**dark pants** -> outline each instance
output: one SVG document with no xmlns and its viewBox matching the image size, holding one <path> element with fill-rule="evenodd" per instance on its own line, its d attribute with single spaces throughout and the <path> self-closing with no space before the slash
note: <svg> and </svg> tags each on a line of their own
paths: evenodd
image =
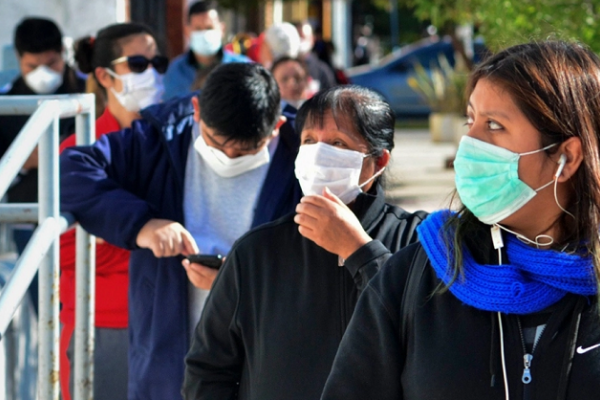
<svg viewBox="0 0 600 400">
<path fill-rule="evenodd" d="M 94 376 L 94 387 L 93 400 L 127 400 L 128 369 L 128 329 L 95 328 Z M 74 350 L 75 334 L 73 333 L 68 347 L 67 354 L 70 364 L 70 376 L 69 383 L 71 398 L 73 398 L 74 378 Z"/>
</svg>

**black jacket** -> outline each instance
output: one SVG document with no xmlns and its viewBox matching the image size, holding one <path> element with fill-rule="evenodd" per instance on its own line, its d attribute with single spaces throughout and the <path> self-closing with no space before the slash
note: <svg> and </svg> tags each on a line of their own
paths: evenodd
<svg viewBox="0 0 600 400">
<path fill-rule="evenodd" d="M 38 177 L 37 168 L 35 168 L 23 173 L 19 174 L 12 186 L 8 191 L 8 202 L 37 202 L 38 198 L 37 194 L 38 190 Z M 3 156 L 29 118 L 29 115 L 0 115 L 0 157 Z M 72 94 L 85 92 L 85 80 L 77 75 L 75 71 L 66 65 L 63 77 L 63 84 L 52 94 Z M 23 77 L 19 76 L 4 93 L 0 93 L 1 96 L 8 95 L 38 95 L 32 89 L 27 86 Z M 60 120 L 59 129 L 59 141 L 63 140 L 75 131 L 75 118 L 68 118 Z"/>
<path fill-rule="evenodd" d="M 338 267 L 338 257 L 300 235 L 291 215 L 253 230 L 241 238 L 234 246 L 216 280 L 195 333 L 191 349 L 186 359 L 186 371 L 183 391 L 185 399 L 319 399 L 338 346 L 352 314 L 359 291 L 392 253 L 416 240 L 416 227 L 424 217 L 424 213 L 410 214 L 396 207 L 385 204 L 382 190 L 377 186 L 375 195 L 361 194 L 352 207 L 368 234 L 375 240 L 362 247 L 346 260 L 343 267 Z"/>
<path fill-rule="evenodd" d="M 498 314 L 479 310 L 464 304 L 449 292 L 433 294 L 440 283 L 420 244 L 414 244 L 394 255 L 369 284 L 358 302 L 355 313 L 341 344 L 322 398 L 328 400 L 336 399 L 475 400 L 504 400 L 505 396 L 499 329 Z M 600 398 L 600 348 L 589 348 L 600 342 L 600 324 L 596 298 L 568 295 L 544 313 L 550 316 L 533 355 L 531 370 L 532 382 L 526 385 L 521 381 L 524 369 L 523 349 L 517 315 L 501 314 L 510 400 L 579 400 Z M 476 261 L 497 264 L 498 258 L 491 244 L 491 239 L 487 230 L 473 236 L 467 244 Z M 583 349 L 583 355 L 575 351 L 580 345 Z M 520 319 L 536 318 L 535 314 Z"/>
</svg>

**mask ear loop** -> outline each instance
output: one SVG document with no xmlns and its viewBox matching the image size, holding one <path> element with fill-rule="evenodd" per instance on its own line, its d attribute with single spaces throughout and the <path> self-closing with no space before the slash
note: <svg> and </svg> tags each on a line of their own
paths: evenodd
<svg viewBox="0 0 600 400">
<path fill-rule="evenodd" d="M 530 239 L 499 224 L 494 225 L 504 230 L 515 235 L 518 239 L 525 243 L 531 244 L 536 246 L 537 248 L 551 246 L 554 242 L 553 236 L 545 235 L 539 235 L 535 237 L 535 241 Z M 567 161 L 567 158 L 565 154 L 561 154 L 559 161 L 559 166 L 556 173 L 555 173 L 553 182 L 554 184 L 554 195 L 555 201 L 559 208 L 565 213 L 575 219 L 575 216 L 564 208 L 563 208 L 558 199 L 557 194 L 557 190 L 558 178 L 562 173 Z M 553 183 L 551 182 L 545 185 L 535 191 L 539 191 Z M 548 241 L 541 242 L 540 239 L 547 239 Z M 547 148 L 552 147 L 552 145 L 545 147 Z"/>
<path fill-rule="evenodd" d="M 379 171 L 375 173 L 372 177 L 366 180 L 366 181 L 359 185 L 359 189 L 360 187 L 361 189 L 370 182 L 377 178 L 378 176 L 382 175 L 386 167 L 382 167 Z"/>
<path fill-rule="evenodd" d="M 567 158 L 565 154 L 561 154 L 559 161 L 559 166 L 554 176 L 554 195 L 555 201 L 559 208 L 565 213 L 575 219 L 575 216 L 564 208 L 563 208 L 558 199 L 557 194 L 557 186 L 558 182 L 557 180 L 558 178 L 562 173 L 567 161 Z"/>
</svg>

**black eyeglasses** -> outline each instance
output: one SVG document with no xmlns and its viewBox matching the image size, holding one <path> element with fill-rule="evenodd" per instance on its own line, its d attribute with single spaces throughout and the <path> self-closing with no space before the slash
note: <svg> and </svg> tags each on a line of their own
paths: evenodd
<svg viewBox="0 0 600 400">
<path fill-rule="evenodd" d="M 149 64 L 152 64 L 153 67 L 158 73 L 163 74 L 165 73 L 168 67 L 169 63 L 169 59 L 165 56 L 158 55 L 153 57 L 152 59 L 149 59 L 144 56 L 138 55 L 128 56 L 121 57 L 112 61 L 111 64 L 113 65 L 124 62 L 127 62 L 129 69 L 134 73 L 142 73 L 147 69 Z"/>
</svg>

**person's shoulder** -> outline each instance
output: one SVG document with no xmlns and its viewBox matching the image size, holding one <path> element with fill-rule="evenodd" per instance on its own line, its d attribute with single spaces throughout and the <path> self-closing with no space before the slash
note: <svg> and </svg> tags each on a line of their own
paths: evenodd
<svg viewBox="0 0 600 400">
<path fill-rule="evenodd" d="M 9 93 L 13 87 L 13 82 L 9 82 L 0 87 L 0 95 L 7 95 L 11 93 Z"/>
<path fill-rule="evenodd" d="M 404 292 L 410 273 L 415 273 L 419 274 L 428 263 L 428 260 L 420 243 L 416 242 L 409 245 L 401 249 L 390 257 L 369 283 L 367 288 L 376 292 L 380 297 L 385 298 L 387 302 L 396 302 Z"/>
<path fill-rule="evenodd" d="M 146 120 L 155 126 L 161 128 L 168 125 L 177 125 L 184 119 L 190 119 L 193 117 L 194 109 L 191 101 L 192 97 L 197 96 L 197 91 L 180 96 L 174 97 L 164 102 L 153 105 L 141 110 L 142 119 Z"/>
<path fill-rule="evenodd" d="M 419 223 L 426 219 L 429 214 L 427 211 L 419 210 L 414 212 L 410 212 L 398 206 L 386 203 L 386 212 L 393 215 L 397 218 L 403 220 L 413 220 Z"/>
<path fill-rule="evenodd" d="M 188 62 L 189 58 L 189 51 L 187 51 L 177 56 L 170 61 L 169 66 L 164 76 L 165 83 L 168 85 L 172 80 L 177 79 L 181 79 L 185 76 L 189 76 L 190 74 L 195 73 L 195 68 Z"/>
<path fill-rule="evenodd" d="M 258 226 L 247 232 L 238 239 L 232 248 L 232 252 L 236 249 L 264 249 L 265 244 L 276 245 L 290 237 L 296 237 L 298 234 L 298 226 L 294 221 L 295 212 L 292 212 L 281 217 L 275 220 Z"/>
<path fill-rule="evenodd" d="M 15 95 L 30 94 L 31 92 L 27 87 L 23 78 L 21 75 L 20 75 L 10 82 L 7 83 L 0 88 L 0 95 Z"/>
<path fill-rule="evenodd" d="M 187 63 L 187 58 L 189 57 L 188 52 L 188 51 L 185 52 L 177 56 L 170 61 L 169 69 L 174 66 L 179 66 L 182 64 Z"/>
<path fill-rule="evenodd" d="M 240 54 L 234 53 L 225 49 L 223 49 L 223 57 L 221 62 L 224 63 L 236 63 L 234 62 L 243 63 L 249 63 L 253 61 L 249 58 L 245 56 Z"/>
</svg>

